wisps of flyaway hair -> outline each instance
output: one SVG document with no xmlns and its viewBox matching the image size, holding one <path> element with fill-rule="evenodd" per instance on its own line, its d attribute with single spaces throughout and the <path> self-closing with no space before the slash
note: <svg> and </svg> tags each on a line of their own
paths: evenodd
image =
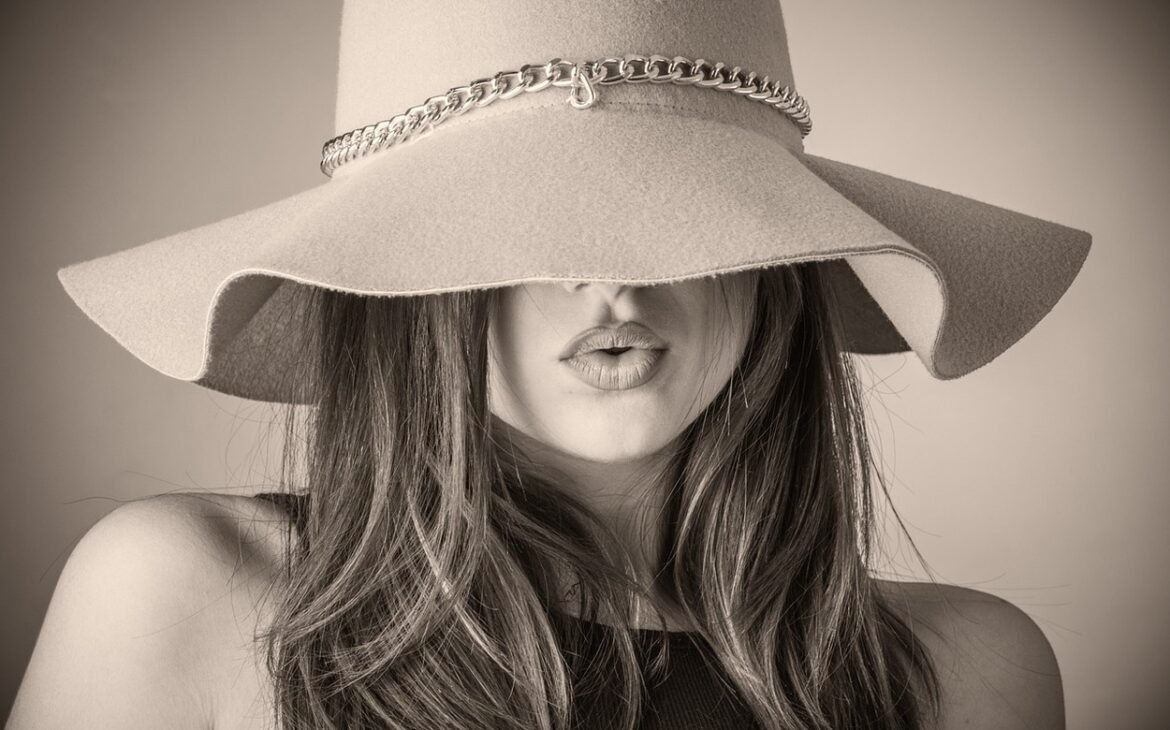
<svg viewBox="0 0 1170 730">
<path fill-rule="evenodd" d="M 615 534 L 565 488 L 565 477 L 533 463 L 513 447 L 488 405 L 489 325 L 500 304 L 498 288 L 409 297 L 367 297 L 304 286 L 294 316 L 306 316 L 313 334 L 304 363 L 287 375 L 314 400 L 303 413 L 291 408 L 286 422 L 284 488 L 310 495 L 305 533 L 290 533 L 287 567 L 271 626 L 261 633 L 280 728 L 480 728 L 561 730 L 589 726 L 636 728 L 646 682 L 669 661 L 667 643 L 643 667 L 629 631 L 605 626 L 596 651 L 582 652 L 581 623 L 553 610 L 567 574 L 573 577 L 581 617 L 632 616 L 635 595 L 650 596 Z M 666 535 L 655 586 L 700 628 L 737 692 L 764 729 L 920 728 L 937 709 L 937 681 L 924 648 L 879 591 L 866 566 L 875 538 L 873 491 L 883 484 L 870 452 L 859 382 L 843 343 L 838 311 L 820 262 L 760 270 L 747 349 L 727 385 L 676 441 L 667 476 Z M 597 718 L 588 714 L 602 691 L 623 697 L 617 718 Z"/>
</svg>

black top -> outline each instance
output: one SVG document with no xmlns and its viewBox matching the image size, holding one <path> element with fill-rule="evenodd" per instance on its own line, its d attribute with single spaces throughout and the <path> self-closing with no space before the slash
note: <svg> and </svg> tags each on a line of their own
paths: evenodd
<svg viewBox="0 0 1170 730">
<path fill-rule="evenodd" d="M 752 730 L 758 728 L 746 706 L 736 694 L 704 639 L 695 632 L 666 632 L 669 645 L 669 663 L 664 676 L 656 682 L 647 681 L 640 726 L 644 730 Z M 584 729 L 610 727 L 612 723 L 605 718 L 618 718 L 619 696 L 615 693 L 580 699 L 575 703 Z M 304 496 L 279 493 L 263 493 L 255 496 L 271 501 L 287 511 L 298 531 L 303 531 L 306 517 Z M 653 629 L 633 629 L 635 645 L 641 655 L 646 656 L 657 631 Z M 587 649 L 600 626 L 585 619 L 570 618 L 581 625 Z"/>
</svg>

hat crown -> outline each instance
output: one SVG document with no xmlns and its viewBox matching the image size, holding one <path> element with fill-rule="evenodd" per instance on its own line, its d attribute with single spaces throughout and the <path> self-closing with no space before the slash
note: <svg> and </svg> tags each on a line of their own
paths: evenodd
<svg viewBox="0 0 1170 730">
<path fill-rule="evenodd" d="M 598 0 L 474 0 L 344 0 L 341 25 L 335 131 L 338 135 L 391 117 L 453 88 L 506 71 L 559 58 L 574 62 L 636 54 L 675 56 L 725 63 L 795 88 L 779 0 Z"/>
</svg>

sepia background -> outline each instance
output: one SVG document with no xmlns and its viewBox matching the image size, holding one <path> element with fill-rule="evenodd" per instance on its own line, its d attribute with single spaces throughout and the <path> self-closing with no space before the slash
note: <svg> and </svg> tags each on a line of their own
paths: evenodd
<svg viewBox="0 0 1170 730">
<path fill-rule="evenodd" d="M 1056 649 L 1064 679 L 1070 728 L 1153 728 L 1170 716 L 1170 601 L 1168 517 L 1170 313 L 1170 146 L 1167 142 L 1170 9 L 1163 2 L 1124 0 L 898 0 L 888 3 L 787 0 L 784 5 L 798 90 L 809 99 L 816 123 L 807 150 L 1090 231 L 1096 241 L 1078 281 L 1035 330 L 993 363 L 957 381 L 934 381 L 912 354 L 864 358 L 873 420 L 896 505 L 936 578 L 1009 598 L 1036 619 Z M 63 561 L 85 530 L 120 501 L 167 490 L 252 492 L 273 478 L 278 445 L 267 433 L 274 409 L 169 380 L 130 356 L 72 305 L 54 276 L 59 267 L 227 217 L 324 182 L 316 166 L 321 144 L 331 135 L 339 3 L 335 0 L 75 1 L 5 0 L 0 11 L 0 222 L 3 437 L 0 441 L 0 595 L 0 710 L 6 717 Z M 891 533 L 882 570 L 908 578 L 925 575 L 904 540 Z"/>
</svg>

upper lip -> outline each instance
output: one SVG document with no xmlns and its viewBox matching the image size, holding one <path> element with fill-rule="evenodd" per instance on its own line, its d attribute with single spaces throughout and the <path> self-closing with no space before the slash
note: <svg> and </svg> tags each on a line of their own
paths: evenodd
<svg viewBox="0 0 1170 730">
<path fill-rule="evenodd" d="M 668 345 L 649 328 L 636 322 L 625 322 L 618 326 L 599 326 L 584 331 L 574 338 L 560 354 L 560 360 L 569 359 L 585 352 L 602 349 L 628 347 L 646 349 L 666 349 Z"/>
</svg>

